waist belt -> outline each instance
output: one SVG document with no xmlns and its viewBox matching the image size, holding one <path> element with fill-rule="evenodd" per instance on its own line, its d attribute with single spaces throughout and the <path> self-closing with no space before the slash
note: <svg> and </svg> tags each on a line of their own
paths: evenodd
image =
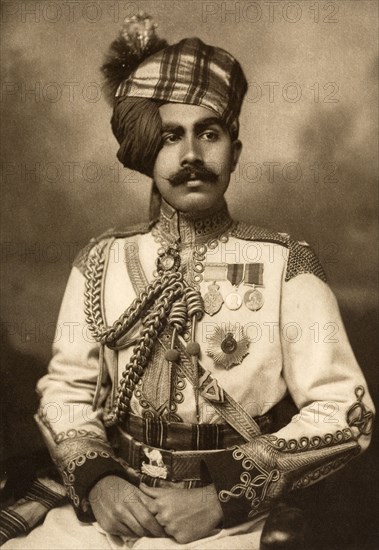
<svg viewBox="0 0 379 550">
<path fill-rule="evenodd" d="M 242 436 L 227 424 L 195 424 L 175 422 L 166 423 L 160 419 L 148 419 L 129 414 L 123 430 L 120 426 L 116 429 L 113 443 L 120 457 L 139 473 L 172 481 L 195 480 L 201 480 L 201 462 L 205 456 L 221 452 L 226 448 L 246 442 Z M 272 414 L 270 410 L 266 415 L 255 418 L 263 433 L 267 433 L 272 425 Z"/>
<path fill-rule="evenodd" d="M 235 430 L 227 424 L 194 424 L 175 422 L 166 423 L 160 419 L 148 419 L 129 414 L 125 424 L 125 429 L 131 433 L 127 433 L 121 426 L 115 427 L 112 444 L 120 457 L 131 467 L 140 473 L 173 481 L 196 480 L 202 480 L 201 463 L 204 458 L 213 454 L 222 452 L 223 449 L 244 443 L 245 439 Z M 265 414 L 254 418 L 255 422 L 259 425 L 262 434 L 276 431 L 288 423 L 297 410 L 290 397 L 286 397 Z"/>
<path fill-rule="evenodd" d="M 222 450 L 180 451 L 171 451 L 157 448 L 143 444 L 119 429 L 116 437 L 119 456 L 124 460 L 136 471 L 154 478 L 159 478 L 171 481 L 202 480 L 201 469 L 201 462 L 207 456 L 222 452 Z"/>
<path fill-rule="evenodd" d="M 125 432 L 137 440 L 151 446 L 171 450 L 214 450 L 221 449 L 241 444 L 245 442 L 244 438 L 235 430 L 227 424 L 194 424 L 178 422 L 172 422 L 168 423 L 159 418 L 142 418 L 133 414 L 129 414 L 123 426 Z M 254 419 L 260 427 L 261 433 L 269 433 L 272 428 L 273 415 L 270 410 L 269 412 Z"/>
</svg>

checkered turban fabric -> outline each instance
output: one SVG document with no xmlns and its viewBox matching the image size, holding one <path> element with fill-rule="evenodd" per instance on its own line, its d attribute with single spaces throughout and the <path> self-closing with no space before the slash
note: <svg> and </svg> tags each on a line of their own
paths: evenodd
<svg viewBox="0 0 379 550">
<path fill-rule="evenodd" d="M 229 53 L 220 48 L 207 45 L 197 38 L 187 38 L 152 55 L 142 62 L 134 72 L 120 84 L 116 93 L 117 98 L 125 97 L 146 98 L 166 102 L 183 103 L 202 106 L 215 112 L 225 123 L 230 128 L 237 125 L 235 129 L 238 136 L 238 119 L 243 99 L 247 89 L 247 82 L 241 67 L 237 60 Z"/>
</svg>

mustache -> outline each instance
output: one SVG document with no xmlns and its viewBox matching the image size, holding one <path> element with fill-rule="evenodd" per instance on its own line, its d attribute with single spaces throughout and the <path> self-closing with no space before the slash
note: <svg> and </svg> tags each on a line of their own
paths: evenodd
<svg viewBox="0 0 379 550">
<path fill-rule="evenodd" d="M 218 175 L 210 169 L 203 165 L 198 165 L 194 166 L 186 166 L 179 170 L 179 171 L 168 178 L 170 183 L 175 186 L 185 183 L 191 179 L 197 179 L 203 181 L 207 181 L 212 183 L 216 183 L 218 179 Z"/>
</svg>

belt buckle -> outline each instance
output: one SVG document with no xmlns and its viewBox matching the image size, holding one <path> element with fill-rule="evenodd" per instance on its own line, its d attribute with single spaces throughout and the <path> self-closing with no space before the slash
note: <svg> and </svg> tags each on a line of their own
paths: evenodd
<svg viewBox="0 0 379 550">
<path fill-rule="evenodd" d="M 168 469 L 165 463 L 164 463 L 162 454 L 159 450 L 155 448 L 143 447 L 143 451 L 145 455 L 148 459 L 150 463 L 142 462 L 141 467 L 141 472 L 155 478 L 167 479 L 168 473 Z"/>
</svg>

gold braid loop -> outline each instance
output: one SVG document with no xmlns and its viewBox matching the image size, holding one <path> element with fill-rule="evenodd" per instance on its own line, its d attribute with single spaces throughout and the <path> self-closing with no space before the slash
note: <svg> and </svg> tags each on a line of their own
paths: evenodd
<svg viewBox="0 0 379 550">
<path fill-rule="evenodd" d="M 122 374 L 115 406 L 109 424 L 123 421 L 130 407 L 130 402 L 135 386 L 137 385 L 143 374 L 154 345 L 166 323 L 173 304 L 179 297 L 183 296 L 184 290 L 184 283 L 180 280 L 174 282 L 168 287 L 164 291 L 158 298 L 154 305 L 154 309 L 150 311 L 143 321 L 139 340 L 133 351 L 130 360 Z"/>
<path fill-rule="evenodd" d="M 120 317 L 108 330 L 101 335 L 101 342 L 110 347 L 118 342 L 116 341 L 123 336 L 140 318 L 147 309 L 159 295 L 163 296 L 164 291 L 176 283 L 182 280 L 182 274 L 178 272 L 164 275 L 160 278 L 148 285 L 147 289 L 140 294 Z"/>
<path fill-rule="evenodd" d="M 130 401 L 135 388 L 142 376 L 155 343 L 164 328 L 173 305 L 177 300 L 184 297 L 185 285 L 183 274 L 177 271 L 164 273 L 150 284 L 132 303 L 120 317 L 115 321 L 111 327 L 106 327 L 102 313 L 101 302 L 102 280 L 106 257 L 105 252 L 106 242 L 97 245 L 87 259 L 85 273 L 85 313 L 88 324 L 97 341 L 109 347 L 116 344 L 118 339 L 125 335 L 139 319 L 143 318 L 139 338 L 132 355 L 122 374 L 115 403 L 111 411 L 105 415 L 104 421 L 107 426 L 111 426 L 125 419 L 126 414 L 130 408 Z"/>
<path fill-rule="evenodd" d="M 95 247 L 93 254 L 89 254 L 86 262 L 85 275 L 84 310 L 89 328 L 97 340 L 101 335 L 106 328 L 104 322 L 101 309 L 101 283 L 105 261 L 104 251 L 105 245 L 101 243 Z"/>
<path fill-rule="evenodd" d="M 152 303 L 157 296 L 162 295 L 165 289 L 170 287 L 177 282 L 182 281 L 182 274 L 178 272 L 163 274 L 160 278 L 155 280 L 139 295 L 119 318 L 115 321 L 111 327 L 106 327 L 103 319 L 101 307 L 101 286 L 105 260 L 104 250 L 107 243 L 101 243 L 94 247 L 93 253 L 89 255 L 86 263 L 85 276 L 84 310 L 89 328 L 97 341 L 104 345 L 111 347 L 116 344 L 118 339 L 125 335 Z"/>
</svg>

